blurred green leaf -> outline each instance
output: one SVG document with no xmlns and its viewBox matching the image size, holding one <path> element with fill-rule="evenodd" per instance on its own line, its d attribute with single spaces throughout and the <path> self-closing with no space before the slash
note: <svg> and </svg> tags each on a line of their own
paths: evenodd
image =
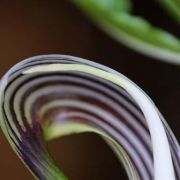
<svg viewBox="0 0 180 180">
<path fill-rule="evenodd" d="M 153 26 L 147 21 L 141 17 L 137 16 L 134 16 L 130 13 L 131 9 L 131 5 L 130 1 L 126 0 L 98 0 L 100 1 L 94 0 L 74 0 L 73 2 L 84 12 L 102 29 L 117 40 L 134 49 L 142 53 L 159 59 L 165 61 L 172 63 L 180 64 L 180 40 L 169 32 Z M 165 3 L 167 0 L 161 1 Z"/>
<path fill-rule="evenodd" d="M 179 24 L 180 22 L 180 1 L 178 0 L 158 0 L 170 13 L 171 14 L 172 14 Z"/>
</svg>

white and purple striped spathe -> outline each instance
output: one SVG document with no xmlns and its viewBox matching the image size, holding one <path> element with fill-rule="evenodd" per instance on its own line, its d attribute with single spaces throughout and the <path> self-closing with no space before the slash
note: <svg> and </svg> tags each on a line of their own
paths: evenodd
<svg viewBox="0 0 180 180">
<path fill-rule="evenodd" d="M 172 132 L 163 118 L 155 106 L 146 94 L 132 82 L 121 74 L 111 69 L 99 64 L 83 59 L 70 56 L 58 55 L 45 55 L 27 59 L 19 63 L 9 70 L 1 80 L 0 89 L 1 117 L 0 121 L 2 129 L 13 148 L 35 176 L 40 179 L 66 179 L 50 157 L 46 148 L 46 141 L 58 137 L 76 132 L 95 132 L 101 135 L 113 149 L 124 166 L 129 178 L 133 180 L 137 179 L 144 180 L 171 180 L 180 179 L 180 148 Z"/>
</svg>

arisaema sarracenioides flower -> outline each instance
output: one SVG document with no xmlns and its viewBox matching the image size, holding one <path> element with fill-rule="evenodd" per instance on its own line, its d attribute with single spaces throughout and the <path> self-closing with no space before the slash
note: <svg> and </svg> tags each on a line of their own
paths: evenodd
<svg viewBox="0 0 180 180">
<path fill-rule="evenodd" d="M 180 179 L 180 148 L 176 139 L 166 122 L 156 107 L 150 99 L 140 88 L 127 78 L 118 72 L 97 63 L 76 57 L 60 55 L 47 55 L 45 56 L 39 56 L 27 59 L 19 63 L 13 67 L 2 77 L 0 85 L 0 124 L 3 131 L 12 147 L 28 168 L 37 179 L 58 180 L 63 180 L 67 179 L 56 165 L 50 155 L 47 149 L 47 141 L 56 138 L 74 133 L 93 132 L 101 135 L 113 150 L 124 167 L 130 180 L 171 180 Z"/>
</svg>

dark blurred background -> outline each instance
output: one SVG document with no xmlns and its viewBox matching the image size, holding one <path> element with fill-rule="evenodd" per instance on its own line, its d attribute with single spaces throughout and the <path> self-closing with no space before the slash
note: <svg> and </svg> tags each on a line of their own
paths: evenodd
<svg viewBox="0 0 180 180">
<path fill-rule="evenodd" d="M 32 0 L 20 1 L 16 0 L 12 1 L 7 1 L 0 0 L 0 77 L 13 65 L 24 58 L 36 55 L 45 54 L 65 54 L 77 56 L 92 60 L 106 65 L 119 71 L 131 79 L 136 83 L 151 97 L 165 117 L 179 141 L 180 139 L 180 114 L 179 110 L 180 104 L 180 67 L 175 66 L 157 61 L 139 54 L 125 47 L 111 38 L 95 27 L 93 23 L 68 1 L 64 0 Z M 108 146 L 104 143 L 102 139 L 95 134 L 85 134 L 72 136 L 50 142 L 49 145 L 50 150 L 57 163 L 68 177 L 73 180 L 105 180 L 126 179 L 125 172 L 116 158 Z M 34 179 L 11 149 L 4 136 L 0 130 L 0 179 L 4 180 L 17 179 L 23 179 L 29 180 Z M 165 12 L 157 3 L 152 0 L 147 1 L 141 0 L 135 0 L 133 13 L 139 15 L 146 17 L 151 23 L 167 30 L 180 37 L 180 33 L 178 25 Z"/>
</svg>

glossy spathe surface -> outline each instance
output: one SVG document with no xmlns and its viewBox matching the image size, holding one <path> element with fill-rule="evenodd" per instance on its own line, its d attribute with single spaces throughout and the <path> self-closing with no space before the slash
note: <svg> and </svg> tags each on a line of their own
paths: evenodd
<svg viewBox="0 0 180 180">
<path fill-rule="evenodd" d="M 151 179 L 154 177 L 158 180 L 161 178 L 173 179 L 175 175 L 177 176 L 178 165 L 173 168 L 172 162 L 177 164 L 179 160 L 174 158 L 178 155 L 178 146 L 174 137 L 162 118 L 157 111 L 155 107 L 149 99 L 137 86 L 122 75 L 104 66 L 85 60 L 71 56 L 53 55 L 47 56 L 39 56 L 26 60 L 12 68 L 3 78 L 1 82 L 1 101 L 2 105 L 1 114 L 2 115 L 1 124 L 4 131 L 12 146 L 34 174 L 36 176 L 40 178 L 51 179 L 65 179 L 51 159 L 46 149 L 45 142 L 47 138 L 53 138 L 67 134 L 78 132 L 90 131 L 97 132 L 109 141 L 121 161 L 125 167 L 130 179 Z M 168 140 L 169 137 L 173 138 L 174 143 Z M 154 168 L 152 156 L 154 157 Z M 167 172 L 162 174 L 162 170 Z M 160 142 L 162 146 L 158 146 Z M 172 153 L 174 154 L 171 158 Z"/>
</svg>

